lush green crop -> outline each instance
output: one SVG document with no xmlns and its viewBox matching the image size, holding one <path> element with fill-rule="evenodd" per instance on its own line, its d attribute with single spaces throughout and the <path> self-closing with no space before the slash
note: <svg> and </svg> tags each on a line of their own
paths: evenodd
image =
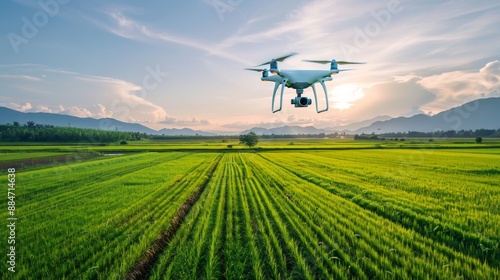
<svg viewBox="0 0 500 280">
<path fill-rule="evenodd" d="M 153 241 L 168 225 L 178 207 L 203 180 L 203 176 L 215 158 L 216 154 L 194 154 L 176 153 L 160 154 L 148 153 L 142 154 L 74 164 L 27 172 L 18 172 L 16 197 L 18 222 L 17 251 L 18 270 L 15 275 L 20 279 L 29 279 L 94 278 L 99 276 L 104 279 L 121 278 Z M 6 211 L 1 214 L 4 219 Z"/>
<path fill-rule="evenodd" d="M 58 156 L 68 154 L 66 153 L 46 152 L 36 152 L 24 153 L 12 152 L 10 153 L 0 153 L 0 162 L 9 162 L 15 160 L 27 159 L 40 158 L 50 157 L 54 156 Z"/>
<path fill-rule="evenodd" d="M 461 155 L 430 153 L 417 162 L 409 151 L 382 152 L 378 151 L 340 152 L 240 154 L 226 154 L 205 193 L 188 217 L 185 224 L 162 256 L 153 273 L 153 279 L 204 278 L 321 278 L 370 279 L 374 278 L 419 279 L 453 278 L 478 279 L 493 279 L 499 276 L 498 253 L 499 196 L 497 172 L 491 175 L 475 172 L 479 170 L 499 170 L 500 165 L 497 157 L 470 156 L 469 161 L 485 160 L 471 166 Z M 460 192 L 468 192 L 476 201 L 467 201 L 460 196 Z M 462 176 L 456 175 L 469 171 Z"/>
<path fill-rule="evenodd" d="M 17 279 L 122 279 L 142 265 L 142 273 L 149 273 L 150 279 L 232 279 L 236 278 L 287 279 L 500 279 L 500 154 L 497 149 L 392 149 L 332 150 L 320 151 L 300 149 L 296 151 L 262 152 L 193 152 L 142 153 L 67 164 L 62 166 L 16 171 L 17 243 L 16 250 Z M 0 218 L 5 220 L 8 211 L 1 211 Z M 0 273 L 4 277 L 8 270 L 1 269 Z M 317 140 L 318 144 L 335 145 Z M 0 232 L 5 238 L 5 227 Z"/>
</svg>

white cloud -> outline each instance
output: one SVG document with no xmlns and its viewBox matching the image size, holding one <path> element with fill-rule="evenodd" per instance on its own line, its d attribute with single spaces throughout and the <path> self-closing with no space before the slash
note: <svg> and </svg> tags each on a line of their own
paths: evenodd
<svg viewBox="0 0 500 280">
<path fill-rule="evenodd" d="M 30 100 L 29 106 L 13 105 L 9 107 L 19 110 L 37 110 L 46 112 L 61 113 L 82 117 L 92 117 L 96 118 L 111 117 L 124 121 L 143 122 L 157 122 L 165 119 L 168 115 L 163 108 L 148 100 L 147 96 L 150 92 L 135 84 L 127 81 L 108 77 L 89 75 L 59 69 L 55 69 L 45 66 L 29 66 L 29 70 L 24 65 L 17 65 L 15 71 L 17 72 L 30 71 L 40 76 L 50 73 L 43 81 L 35 81 L 37 92 L 15 85 L 19 94 L 9 97 L 13 104 L 17 104 L 25 100 Z M 0 90 L 6 91 L 2 87 L 10 84 L 0 85 Z"/>
<path fill-rule="evenodd" d="M 56 112 L 58 113 L 65 114 L 78 117 L 82 117 L 82 118 L 87 117 L 91 117 L 94 115 L 90 111 L 85 108 L 81 108 L 77 106 L 72 106 L 68 108 L 63 108 L 65 107 L 61 106 L 59 107 L 59 111 Z"/>
<path fill-rule="evenodd" d="M 361 6 L 348 2 L 322 0 L 308 1 L 284 15 L 282 14 L 276 14 L 266 20 L 264 28 L 249 28 L 255 25 L 256 19 L 252 18 L 241 28 L 237 32 L 220 43 L 218 47 L 227 48 L 245 43 L 274 42 L 290 41 L 293 37 L 293 42 L 299 47 L 307 42 L 313 43 L 306 46 L 310 49 L 319 47 L 325 43 L 321 41 L 330 41 L 329 35 L 338 31 L 337 26 L 351 20 L 355 17 L 379 5 L 380 4 L 365 3 Z M 339 14 L 337 11 L 343 11 Z"/>
<path fill-rule="evenodd" d="M 93 115 L 99 118 L 111 118 L 113 116 L 113 112 L 112 112 L 107 109 L 102 104 L 98 104 L 94 106 L 97 108 L 97 113 Z"/>
<path fill-rule="evenodd" d="M 499 60 L 488 63 L 478 71 L 473 72 L 459 71 L 446 72 L 436 75 L 421 78 L 418 82 L 419 84 L 436 94 L 437 98 L 432 102 L 424 106 L 425 111 L 441 111 L 445 109 L 462 104 L 475 99 L 487 96 L 500 96 L 500 66 Z"/>
<path fill-rule="evenodd" d="M 5 104 L 6 106 L 16 110 L 19 111 L 24 112 L 28 111 L 33 108 L 31 103 L 27 102 L 23 104 L 19 104 L 13 103 Z"/>
<path fill-rule="evenodd" d="M 52 113 L 53 111 L 46 106 L 42 105 L 37 105 L 35 111 L 40 112 Z"/>
<path fill-rule="evenodd" d="M 363 96 L 362 98 L 352 101 L 352 106 L 344 110 L 338 111 L 339 118 L 346 119 L 353 121 L 360 121 L 379 116 L 388 115 L 394 117 L 419 113 L 422 106 L 434 100 L 435 95 L 417 83 L 417 79 L 409 79 L 404 81 L 398 80 L 389 82 L 375 83 L 357 90 L 358 94 Z"/>
<path fill-rule="evenodd" d="M 488 63 L 484 67 L 480 69 L 480 75 L 482 79 L 481 82 L 483 87 L 484 87 L 489 91 L 494 91 L 498 93 L 500 90 L 500 61 L 496 60 Z"/>
<path fill-rule="evenodd" d="M 89 21 L 115 35 L 132 40 L 141 41 L 155 40 L 177 44 L 201 50 L 208 54 L 218 56 L 230 60 L 243 63 L 244 64 L 250 64 L 250 62 L 237 55 L 234 55 L 226 51 L 221 51 L 216 47 L 207 42 L 202 42 L 191 38 L 175 35 L 164 31 L 160 31 L 150 27 L 145 24 L 124 15 L 122 11 L 118 11 L 106 11 L 102 13 L 108 17 L 106 22 L 94 19 L 88 18 Z"/>
<path fill-rule="evenodd" d="M 0 74 L 0 79 L 20 79 L 30 81 L 38 81 L 42 80 L 40 78 L 27 75 L 18 75 L 4 74 Z"/>
<path fill-rule="evenodd" d="M 348 103 L 352 106 L 345 110 L 339 112 L 340 117 L 352 120 L 362 120 L 382 115 L 399 116 L 409 116 L 422 113 L 437 113 L 465 103 L 478 98 L 489 96 L 500 96 L 500 61 L 491 61 L 479 70 L 470 72 L 462 71 L 452 71 L 430 76 L 424 76 L 406 75 L 394 77 L 393 81 L 374 83 L 356 90 L 357 94 L 353 95 L 353 100 Z M 347 85 L 347 89 L 355 89 Z M 332 98 L 333 102 L 340 101 Z M 331 94 L 336 94 L 334 89 Z"/>
</svg>

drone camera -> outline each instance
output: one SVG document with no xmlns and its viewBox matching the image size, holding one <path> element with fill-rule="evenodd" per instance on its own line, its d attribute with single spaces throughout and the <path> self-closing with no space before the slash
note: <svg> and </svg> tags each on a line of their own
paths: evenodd
<svg viewBox="0 0 500 280">
<path fill-rule="evenodd" d="M 300 97 L 298 96 L 293 99 L 291 99 L 291 104 L 294 104 L 296 108 L 297 107 L 307 107 L 307 106 L 312 104 L 312 100 L 310 98 L 304 97 Z"/>
</svg>

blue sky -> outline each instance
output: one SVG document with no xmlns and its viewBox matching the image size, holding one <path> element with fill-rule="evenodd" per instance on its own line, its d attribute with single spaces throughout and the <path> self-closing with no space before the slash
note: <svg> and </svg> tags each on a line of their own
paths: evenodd
<svg viewBox="0 0 500 280">
<path fill-rule="evenodd" d="M 240 131 L 254 126 L 273 127 L 284 125 L 312 125 L 322 128 L 351 123 L 382 115 L 407 116 L 419 113 L 434 114 L 477 98 L 500 96 L 500 2 L 487 0 L 471 1 L 390 0 L 378 1 L 359 0 L 347 1 L 298 1 L 201 0 L 187 1 L 137 1 L 14 0 L 0 2 L 0 105 L 26 112 L 53 112 L 85 117 L 112 117 L 123 121 L 138 122 L 153 128 L 187 127 L 210 131 Z M 357 70 L 343 72 L 328 83 L 331 110 L 317 115 L 313 107 L 296 109 L 287 101 L 295 96 L 294 90 L 286 89 L 283 112 L 271 114 L 271 97 L 273 84 L 260 82 L 260 74 L 243 69 L 291 52 L 298 52 L 295 56 L 280 64 L 281 69 L 328 69 L 329 66 L 306 63 L 301 59 L 329 59 L 363 61 L 368 64 L 348 67 Z M 304 95 L 312 96 L 310 87 Z"/>
</svg>

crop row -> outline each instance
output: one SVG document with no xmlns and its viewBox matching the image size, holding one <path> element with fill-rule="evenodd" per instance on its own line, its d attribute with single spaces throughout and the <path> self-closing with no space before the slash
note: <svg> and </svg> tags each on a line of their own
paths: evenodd
<svg viewBox="0 0 500 280">
<path fill-rule="evenodd" d="M 299 176 L 295 173 L 255 154 L 233 154 L 225 154 L 204 193 L 187 217 L 184 223 L 155 266 L 151 275 L 152 279 L 248 278 L 265 279 L 299 278 L 314 279 L 370 279 L 374 278 L 433 279 L 440 278 L 493 279 L 499 276 L 499 271 L 480 260 L 461 253 L 417 232 L 367 210 L 353 202 Z M 289 165 L 299 162 L 295 154 L 295 160 L 287 161 Z"/>
<path fill-rule="evenodd" d="M 347 152 L 330 152 L 303 154 L 264 154 L 265 158 L 305 180 L 353 202 L 362 207 L 403 226 L 419 233 L 458 251 L 484 261 L 495 267 L 500 268 L 500 229 L 496 225 L 500 224 L 500 191 L 497 186 L 500 181 L 500 174 L 491 170 L 500 170 L 500 161 L 496 155 L 468 155 L 445 152 L 385 151 L 366 151 L 362 153 L 351 151 Z M 300 164 L 289 164 L 300 157 Z"/>
<path fill-rule="evenodd" d="M 66 153 L 46 152 L 42 152 L 26 153 L 28 152 L 21 153 L 17 152 L 5 153 L 0 152 L 0 162 L 8 162 L 16 160 L 27 159 L 39 158 L 55 156 L 62 155 Z"/>
<path fill-rule="evenodd" d="M 18 271 L 15 276 L 20 279 L 60 279 L 64 278 L 103 279 L 121 279 L 134 263 L 163 230 L 168 228 L 171 220 L 176 211 L 202 181 L 217 154 L 198 154 L 172 153 L 165 154 L 147 153 L 68 165 L 27 172 L 18 172 L 18 229 Z"/>
</svg>

